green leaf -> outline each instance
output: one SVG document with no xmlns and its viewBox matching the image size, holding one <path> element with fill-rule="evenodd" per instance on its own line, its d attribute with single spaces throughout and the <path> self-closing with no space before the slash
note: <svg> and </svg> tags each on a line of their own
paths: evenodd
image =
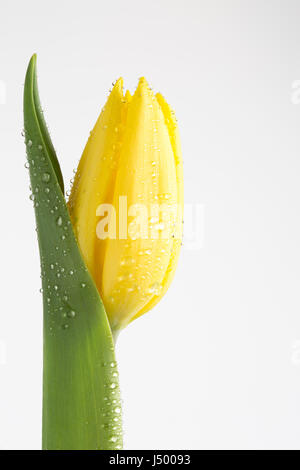
<svg viewBox="0 0 300 470">
<path fill-rule="evenodd" d="M 24 122 L 27 153 L 36 220 L 41 262 L 44 314 L 43 414 L 43 449 L 122 449 L 122 434 L 121 409 L 117 367 L 115 357 L 113 338 L 107 317 L 97 289 L 84 263 L 75 238 L 63 193 L 63 181 L 59 165 L 42 114 L 38 96 L 36 74 L 36 58 L 34 55 L 29 64 L 26 76 L 24 92 Z"/>
<path fill-rule="evenodd" d="M 32 95 L 24 94 L 24 111 L 25 109 L 27 100 L 32 98 L 34 105 L 35 121 L 39 129 L 39 133 L 47 154 L 51 161 L 53 168 L 62 191 L 64 194 L 64 185 L 63 178 L 61 170 L 47 127 L 43 114 L 40 102 L 38 91 L 36 71 L 36 55 L 33 55 L 30 62 L 27 73 L 31 76 L 27 78 L 32 80 Z"/>
</svg>

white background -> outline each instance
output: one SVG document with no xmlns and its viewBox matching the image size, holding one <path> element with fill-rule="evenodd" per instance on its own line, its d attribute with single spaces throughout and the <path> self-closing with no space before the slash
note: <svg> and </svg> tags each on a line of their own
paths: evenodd
<svg viewBox="0 0 300 470">
<path fill-rule="evenodd" d="M 121 75 L 125 78 L 125 86 L 133 91 L 139 76 L 145 75 L 155 91 L 161 91 L 176 111 L 180 126 L 184 158 L 185 202 L 204 205 L 204 242 L 200 250 L 183 249 L 176 277 L 167 295 L 153 311 L 135 322 L 120 335 L 117 349 L 124 403 L 125 445 L 127 449 L 179 449 L 300 448 L 300 198 L 300 106 L 291 86 L 300 78 L 300 2 L 284 0 L 229 0 L 75 1 L 1 0 L 0 45 L 1 266 L 0 329 L 0 449 L 33 449 L 41 446 L 42 299 L 40 293 L 39 262 L 32 205 L 29 200 L 28 175 L 24 168 L 25 150 L 21 135 L 23 82 L 27 63 L 32 53 L 37 51 L 40 92 L 45 114 L 67 183 L 71 178 L 91 129 L 105 101 L 112 82 Z"/>
</svg>

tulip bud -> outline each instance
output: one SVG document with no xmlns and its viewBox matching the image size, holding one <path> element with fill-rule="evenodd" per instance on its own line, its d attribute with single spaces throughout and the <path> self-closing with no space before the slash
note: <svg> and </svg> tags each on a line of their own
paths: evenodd
<svg viewBox="0 0 300 470">
<path fill-rule="evenodd" d="M 68 204 L 72 222 L 83 257 L 101 295 L 112 329 L 116 331 L 152 308 L 166 292 L 174 275 L 180 249 L 182 233 L 183 183 L 181 154 L 177 123 L 173 112 L 160 94 L 154 95 L 142 77 L 133 96 L 127 91 L 124 97 L 122 78 L 116 82 L 89 138 L 78 167 Z"/>
</svg>

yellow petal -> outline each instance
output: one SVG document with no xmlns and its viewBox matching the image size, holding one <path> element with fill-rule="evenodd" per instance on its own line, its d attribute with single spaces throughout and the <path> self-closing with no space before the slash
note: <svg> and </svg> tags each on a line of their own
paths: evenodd
<svg viewBox="0 0 300 470">
<path fill-rule="evenodd" d="M 171 206 L 178 202 L 178 189 L 176 167 L 173 150 L 168 128 L 162 108 L 148 86 L 146 80 L 142 78 L 133 97 L 129 103 L 126 124 L 115 184 L 114 195 L 114 206 L 118 208 L 119 196 L 127 196 L 128 211 L 138 203 L 147 208 L 147 216 L 154 231 L 161 225 L 161 219 L 151 222 L 153 205 L 157 204 L 166 203 Z M 156 298 L 162 288 L 166 273 L 169 267 L 174 240 L 171 233 L 169 237 L 153 239 L 152 235 L 147 239 L 135 238 L 134 228 L 129 222 L 129 232 L 133 238 L 114 240 L 108 240 L 106 245 L 102 276 L 100 276 L 102 297 L 110 320 L 113 327 L 123 327 L 139 314 L 152 299 Z M 176 215 L 166 223 L 173 227 Z"/>
<path fill-rule="evenodd" d="M 171 108 L 159 92 L 156 97 L 164 115 L 166 125 L 168 129 L 170 140 L 172 146 L 176 169 L 177 193 L 178 212 L 177 215 L 177 225 L 170 258 L 169 262 L 162 284 L 162 289 L 159 295 L 153 297 L 149 302 L 132 320 L 133 320 L 142 315 L 154 307 L 162 298 L 168 289 L 173 279 L 176 269 L 180 252 L 182 239 L 183 217 L 183 171 L 181 147 L 178 126 L 174 111 Z"/>
<path fill-rule="evenodd" d="M 96 228 L 97 220 L 96 211 L 99 204 L 112 202 L 113 191 L 120 151 L 120 144 L 126 107 L 122 93 L 123 79 L 118 79 L 91 133 L 78 167 L 68 204 L 71 217 L 80 248 L 88 268 L 95 279 L 102 269 L 105 240 L 99 240 L 96 236 Z"/>
<path fill-rule="evenodd" d="M 130 102 L 132 98 L 132 97 L 129 90 L 127 90 L 125 94 L 125 100 L 128 102 Z"/>
</svg>

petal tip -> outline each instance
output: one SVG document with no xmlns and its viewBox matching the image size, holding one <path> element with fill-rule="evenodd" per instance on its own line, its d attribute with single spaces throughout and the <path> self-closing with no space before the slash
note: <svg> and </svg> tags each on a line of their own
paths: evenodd
<svg viewBox="0 0 300 470">
<path fill-rule="evenodd" d="M 128 102 L 130 102 L 132 98 L 132 96 L 129 90 L 127 90 L 125 94 L 125 100 Z"/>
<path fill-rule="evenodd" d="M 113 87 L 113 90 L 111 91 L 116 91 L 122 94 L 123 96 L 123 90 L 124 82 L 123 77 L 121 77 L 117 79 Z"/>
<path fill-rule="evenodd" d="M 144 96 L 153 96 L 153 93 L 145 77 L 140 77 L 136 91 L 135 90 L 135 95 Z"/>
</svg>

